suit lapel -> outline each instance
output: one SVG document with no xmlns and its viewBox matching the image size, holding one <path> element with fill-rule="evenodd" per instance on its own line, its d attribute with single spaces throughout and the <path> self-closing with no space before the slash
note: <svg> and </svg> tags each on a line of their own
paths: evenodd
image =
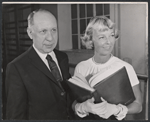
<svg viewBox="0 0 150 122">
<path fill-rule="evenodd" d="M 54 77 L 47 67 L 42 60 L 38 55 L 32 46 L 29 50 L 29 54 L 28 52 L 29 56 L 30 60 L 31 58 L 31 63 L 39 70 L 51 79 L 54 83 L 58 85 Z"/>
</svg>

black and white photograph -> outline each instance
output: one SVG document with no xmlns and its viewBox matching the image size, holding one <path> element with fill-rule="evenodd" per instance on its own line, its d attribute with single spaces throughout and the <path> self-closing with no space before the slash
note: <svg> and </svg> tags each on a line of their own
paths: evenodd
<svg viewBox="0 0 150 122">
<path fill-rule="evenodd" d="M 1 120 L 60 120 L 103 120 L 119 120 L 149 120 L 148 111 L 149 104 L 148 97 L 149 86 L 148 67 L 148 2 L 90 2 L 85 2 L 2 2 L 1 47 L 1 67 L 2 85 Z"/>
</svg>

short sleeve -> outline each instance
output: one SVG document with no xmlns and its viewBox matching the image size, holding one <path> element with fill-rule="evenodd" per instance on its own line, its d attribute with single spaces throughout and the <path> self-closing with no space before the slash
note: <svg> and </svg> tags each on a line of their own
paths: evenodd
<svg viewBox="0 0 150 122">
<path fill-rule="evenodd" d="M 131 65 L 129 63 L 127 66 L 126 64 L 126 69 L 130 80 L 131 84 L 132 87 L 138 84 L 139 84 L 139 80 L 138 79 L 135 71 Z"/>
<path fill-rule="evenodd" d="M 79 62 L 81 63 L 77 64 L 76 68 L 75 66 L 74 76 L 79 73 L 80 74 L 85 77 L 85 73 L 87 69 L 86 64 L 85 62 Z"/>
</svg>

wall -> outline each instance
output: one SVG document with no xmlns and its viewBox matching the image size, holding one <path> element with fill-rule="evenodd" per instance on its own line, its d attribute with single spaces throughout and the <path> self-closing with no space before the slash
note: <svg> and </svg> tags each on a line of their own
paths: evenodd
<svg viewBox="0 0 150 122">
<path fill-rule="evenodd" d="M 146 74 L 146 66 L 147 68 L 146 61 L 146 5 L 144 4 L 123 4 L 121 5 L 120 6 L 120 33 L 121 31 L 120 37 L 121 51 L 120 49 L 121 57 L 122 59 L 127 57 L 131 59 L 131 62 L 133 66 L 137 73 L 142 74 Z"/>
<path fill-rule="evenodd" d="M 120 57 L 121 59 L 125 59 L 125 57 L 127 61 L 131 63 L 135 70 L 137 74 L 147 74 L 147 61 L 146 44 L 148 41 L 146 35 L 147 32 L 146 31 L 147 26 L 146 25 L 146 4 L 122 4 L 120 5 L 119 6 L 119 18 L 118 18 L 120 25 L 119 24 L 120 34 Z M 146 91 L 147 85 L 145 81 L 140 80 L 140 85 L 144 102 L 143 103 L 143 110 L 141 113 L 133 115 L 129 115 L 128 114 L 127 119 L 132 120 L 144 120 L 148 113 L 145 113 L 145 108 L 149 107 L 148 106 L 148 103 L 145 103 L 146 98 L 145 94 L 147 94 Z"/>
<path fill-rule="evenodd" d="M 69 4 L 58 4 L 58 19 L 59 35 L 59 41 L 60 39 L 59 44 L 59 50 L 65 50 L 72 49 L 72 40 L 71 36 L 72 32 L 71 29 L 71 5 Z"/>
</svg>

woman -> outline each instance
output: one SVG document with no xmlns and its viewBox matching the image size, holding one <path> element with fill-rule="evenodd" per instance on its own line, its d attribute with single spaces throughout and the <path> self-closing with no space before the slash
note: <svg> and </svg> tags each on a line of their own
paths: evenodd
<svg viewBox="0 0 150 122">
<path fill-rule="evenodd" d="M 101 103 L 94 104 L 94 98 L 86 100 L 86 101 L 81 103 L 77 103 L 75 100 L 72 106 L 75 112 L 79 117 L 83 118 L 89 115 L 89 114 L 93 114 L 99 116 L 99 118 L 105 119 L 109 119 L 109 117 L 113 115 L 116 119 L 121 120 L 125 118 L 127 114 L 133 114 L 138 113 L 142 111 L 142 99 L 140 90 L 139 85 L 139 81 L 133 68 L 131 65 L 112 55 L 112 51 L 114 47 L 115 42 L 118 38 L 118 32 L 115 28 L 114 24 L 111 20 L 106 17 L 95 17 L 90 20 L 90 21 L 87 27 L 84 35 L 82 38 L 82 42 L 85 47 L 91 49 L 94 45 L 94 56 L 87 60 L 81 62 L 76 66 L 74 75 L 78 74 L 78 73 L 85 77 L 88 80 L 90 77 L 99 72 L 107 72 L 111 67 L 113 65 L 118 63 L 124 66 L 125 66 L 132 86 L 135 97 L 135 101 L 134 101 L 130 104 L 127 106 L 120 104 L 117 105 L 109 103 L 105 100 L 101 98 L 103 102 Z"/>
</svg>

